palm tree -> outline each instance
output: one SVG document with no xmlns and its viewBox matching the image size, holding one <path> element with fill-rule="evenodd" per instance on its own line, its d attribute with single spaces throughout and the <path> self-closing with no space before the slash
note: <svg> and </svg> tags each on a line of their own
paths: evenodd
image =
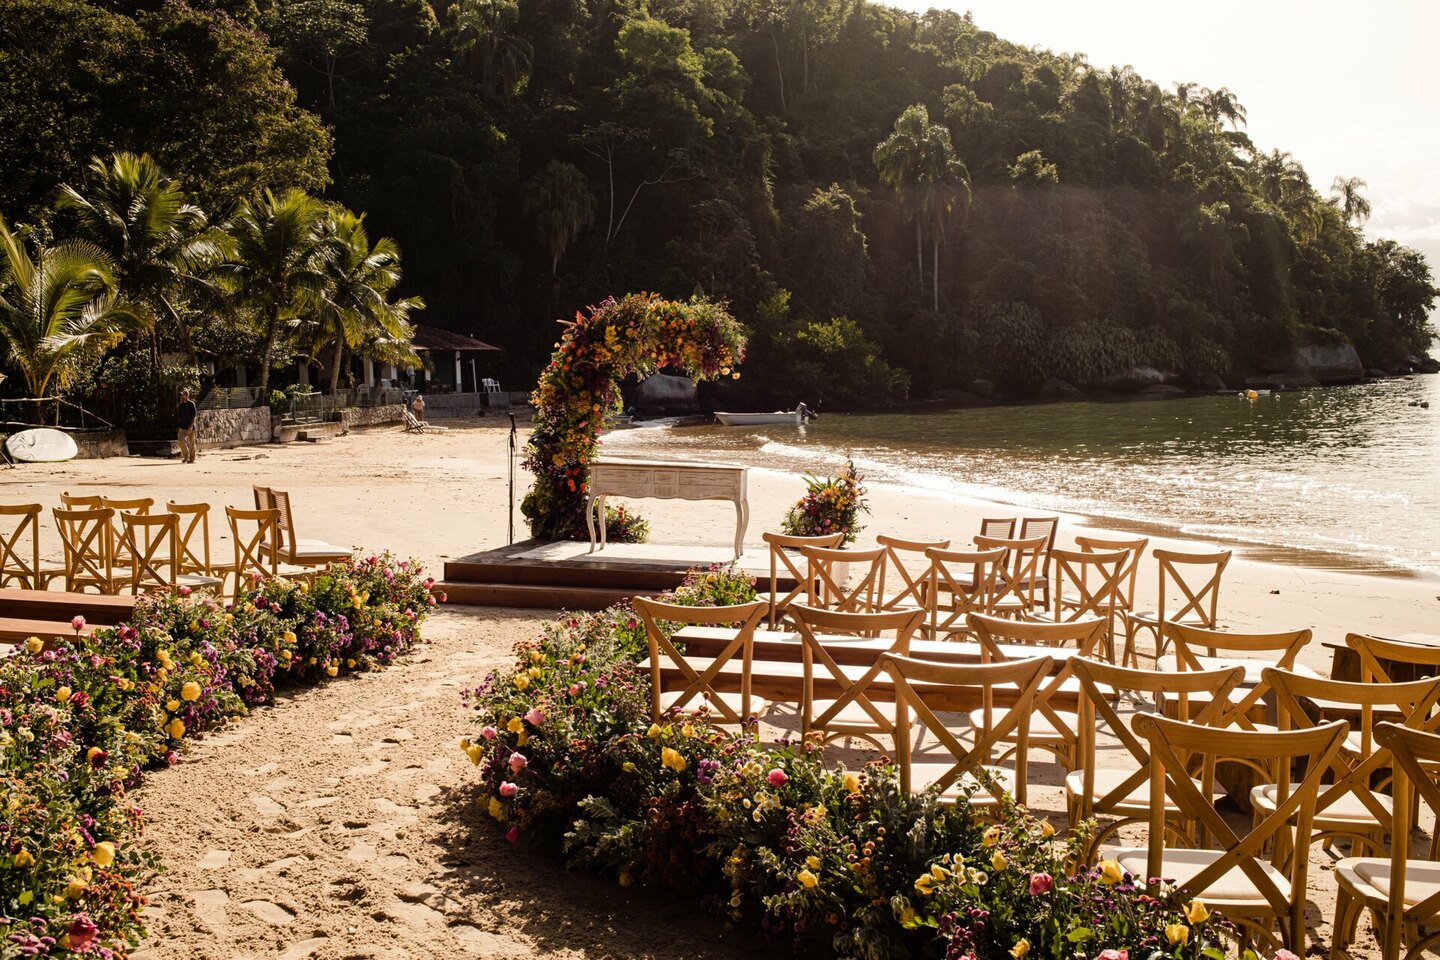
<svg viewBox="0 0 1440 960">
<path fill-rule="evenodd" d="M 933 248 L 933 288 L 934 308 L 938 311 L 938 248 L 944 238 L 944 223 L 961 197 L 969 198 L 968 172 L 962 162 L 955 157 L 949 131 L 943 124 L 930 124 L 926 107 L 921 103 L 906 109 L 897 120 L 892 134 L 875 149 L 873 157 L 881 179 L 899 194 L 902 203 L 915 221 L 917 246 L 917 273 L 923 290 L 923 246 L 925 225 L 930 226 Z"/>
<path fill-rule="evenodd" d="M 219 292 L 203 278 L 206 272 L 224 259 L 230 245 L 225 233 L 209 225 L 204 210 L 189 203 L 179 184 L 165 175 L 149 154 L 116 153 L 108 163 L 97 157 L 90 161 L 91 186 L 83 193 L 68 185 L 62 186 L 57 208 L 74 212 L 81 234 L 103 250 L 114 265 L 119 291 L 142 313 L 149 336 L 152 369 L 158 373 L 161 346 L 160 319 L 167 321 L 178 332 L 193 365 L 198 366 L 198 359 L 188 327 L 177 306 L 189 296 L 218 296 Z"/>
<path fill-rule="evenodd" d="M 131 306 L 117 299 L 113 266 L 103 251 L 88 241 L 70 241 L 51 247 L 37 247 L 33 260 L 21 239 L 0 218 L 0 337 L 5 340 L 7 356 L 22 374 L 32 398 L 43 398 L 53 387 L 57 391 L 69 385 L 78 360 L 114 345 L 141 319 Z"/>
<path fill-rule="evenodd" d="M 1212 122 L 1219 124 L 1222 120 L 1230 123 L 1233 129 L 1238 130 L 1239 126 L 1247 123 L 1247 110 L 1238 100 L 1237 96 L 1226 87 L 1222 87 L 1217 90 L 1204 89 L 1201 93 L 1201 109 Z"/>
<path fill-rule="evenodd" d="M 533 57 L 533 46 L 513 31 L 520 17 L 518 0 L 462 0 L 450 10 L 454 29 L 454 41 L 457 51 L 471 60 L 478 68 L 483 89 L 487 94 L 500 93 L 509 94 L 530 69 Z"/>
<path fill-rule="evenodd" d="M 313 319 L 324 339 L 334 345 L 329 392 L 336 393 L 345 350 L 363 349 L 372 356 L 404 367 L 419 367 L 423 363 L 410 345 L 414 331 L 407 319 L 411 312 L 425 307 L 418 296 L 391 302 L 388 296 L 401 280 L 400 251 L 393 238 L 380 238 L 372 247 L 361 216 L 341 208 L 331 208 L 322 223 L 321 230 L 326 279 Z"/>
<path fill-rule="evenodd" d="M 235 248 L 235 260 L 222 268 L 235 287 L 239 302 L 254 311 L 264 340 L 259 388 L 263 396 L 267 391 L 276 341 L 287 325 L 313 309 L 322 297 L 327 277 L 326 251 L 321 230 L 327 214 L 327 206 L 296 187 L 277 195 L 267 189 L 260 197 L 243 204 L 225 227 Z"/>
<path fill-rule="evenodd" d="M 584 173 L 573 165 L 554 159 L 531 180 L 524 202 L 525 215 L 535 217 L 536 226 L 552 257 L 552 276 L 557 275 L 559 259 L 581 231 L 592 224 L 595 218 L 595 202 Z"/>
<path fill-rule="evenodd" d="M 1354 221 L 1357 227 L 1363 226 L 1371 214 L 1371 205 L 1361 192 L 1368 187 L 1367 181 L 1358 177 L 1344 177 L 1336 176 L 1331 184 L 1332 200 L 1338 205 L 1347 219 Z"/>
</svg>

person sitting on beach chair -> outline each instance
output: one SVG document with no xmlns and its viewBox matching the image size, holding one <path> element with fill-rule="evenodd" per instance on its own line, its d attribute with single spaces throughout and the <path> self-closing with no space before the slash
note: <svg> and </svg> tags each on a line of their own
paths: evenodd
<svg viewBox="0 0 1440 960">
<path fill-rule="evenodd" d="M 442 433 L 448 431 L 448 427 L 431 424 L 427 422 L 418 420 L 408 409 L 403 411 L 405 423 L 404 432 L 409 433 Z"/>
</svg>

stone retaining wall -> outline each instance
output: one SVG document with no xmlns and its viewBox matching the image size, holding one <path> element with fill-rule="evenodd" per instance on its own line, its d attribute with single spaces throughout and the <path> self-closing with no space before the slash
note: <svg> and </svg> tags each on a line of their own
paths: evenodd
<svg viewBox="0 0 1440 960">
<path fill-rule="evenodd" d="M 78 448 L 77 459 L 98 459 L 129 456 L 129 452 L 126 434 L 123 428 L 115 428 L 110 430 L 76 431 L 67 431 L 75 442 Z"/>
<path fill-rule="evenodd" d="M 509 411 L 512 396 L 507 392 L 491 393 L 473 393 L 429 394 L 425 395 L 427 419 L 443 419 L 481 416 L 490 411 Z"/>
<path fill-rule="evenodd" d="M 208 409 L 199 411 L 196 421 L 197 445 L 203 449 L 227 448 L 241 445 L 269 443 L 272 438 L 272 415 L 268 406 L 231 409 Z"/>
<path fill-rule="evenodd" d="M 341 421 L 346 430 L 398 425 L 403 421 L 403 412 L 404 408 L 402 404 L 390 404 L 373 407 L 348 407 L 341 412 Z"/>
</svg>

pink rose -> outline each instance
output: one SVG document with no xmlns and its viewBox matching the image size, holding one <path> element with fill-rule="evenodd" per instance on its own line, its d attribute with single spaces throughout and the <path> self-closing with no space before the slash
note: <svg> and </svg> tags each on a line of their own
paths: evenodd
<svg viewBox="0 0 1440 960">
<path fill-rule="evenodd" d="M 69 949 L 78 952 L 83 952 L 92 944 L 97 937 L 99 932 L 98 928 L 84 912 L 75 916 L 67 932 Z"/>
<path fill-rule="evenodd" d="M 481 729 L 480 733 L 482 737 L 488 741 L 490 740 L 494 740 L 498 734 L 498 732 L 495 727 L 487 725 Z"/>
<path fill-rule="evenodd" d="M 579 683 L 573 684 L 569 687 L 569 695 L 573 697 L 578 696 L 583 688 Z"/>
<path fill-rule="evenodd" d="M 512 782 L 507 781 L 501 783 L 499 787 L 499 795 L 503 798 L 511 798 L 515 796 L 518 791 L 517 785 Z"/>
<path fill-rule="evenodd" d="M 780 787 L 788 781 L 789 777 L 783 769 L 775 768 L 770 771 L 767 776 L 767 782 L 773 787 Z"/>
<path fill-rule="evenodd" d="M 1275 956 L 1275 960 L 1301 960 L 1301 958 L 1291 951 L 1281 948 L 1283 949 L 1278 950 Z"/>
<path fill-rule="evenodd" d="M 528 763 L 528 759 L 522 754 L 517 752 L 511 754 L 509 760 L 509 765 L 513 772 L 518 773 L 526 767 Z"/>
<path fill-rule="evenodd" d="M 193 589 L 185 585 L 180 585 L 177 590 L 178 594 L 182 597 L 187 597 L 191 595 Z"/>
<path fill-rule="evenodd" d="M 1041 895 L 1050 892 L 1053 887 L 1053 877 L 1049 874 L 1045 872 L 1041 872 L 1031 875 L 1029 883 L 1029 893 L 1033 896 Z M 1102 958 L 1102 960 L 1116 960 L 1116 958 Z"/>
<path fill-rule="evenodd" d="M 72 629 L 78 632 L 84 629 L 86 625 L 86 618 L 82 615 L 78 615 L 72 618 L 71 622 Z"/>
<path fill-rule="evenodd" d="M 533 726 L 538 727 L 543 723 L 545 716 L 543 712 L 537 708 L 533 708 L 524 715 L 524 719 Z"/>
<path fill-rule="evenodd" d="M 512 826 L 507 832 L 505 836 L 508 842 L 512 843 L 512 844 L 516 842 L 518 838 L 518 827 Z"/>
<path fill-rule="evenodd" d="M 1101 952 L 1099 956 L 1099 960 L 1128 960 L 1128 950 L 1118 950 L 1110 948 Z"/>
</svg>

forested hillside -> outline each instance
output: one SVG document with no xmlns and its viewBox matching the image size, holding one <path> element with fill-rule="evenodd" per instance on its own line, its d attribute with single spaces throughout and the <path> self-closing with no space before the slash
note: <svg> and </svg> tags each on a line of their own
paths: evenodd
<svg viewBox="0 0 1440 960">
<path fill-rule="evenodd" d="M 857 0 L 196 0 L 189 5 L 131 0 L 6 0 L 0 19 L 0 210 L 10 223 L 51 224 L 57 183 L 83 184 L 91 155 L 149 151 L 218 222 L 261 187 L 303 186 L 366 215 L 371 233 L 395 238 L 406 259 L 402 293 L 424 296 L 426 320 L 506 346 L 512 378 L 536 373 L 556 338 L 555 320 L 607 295 L 639 290 L 724 297 L 753 333 L 739 399 L 852 401 L 925 396 L 981 376 L 1026 392 L 1053 376 L 1084 386 L 1137 363 L 1182 372 L 1193 380 L 1288 369 L 1297 345 L 1352 342 L 1367 367 L 1399 367 L 1428 346 L 1435 287 L 1421 255 L 1388 241 L 1367 242 L 1359 231 L 1368 209 L 1359 183 L 1311 184 L 1297 158 L 1252 147 L 1238 94 L 1186 85 L 1167 90 L 1127 69 L 1094 69 L 1082 58 L 1015 46 L 954 11 L 913 14 Z"/>
</svg>

